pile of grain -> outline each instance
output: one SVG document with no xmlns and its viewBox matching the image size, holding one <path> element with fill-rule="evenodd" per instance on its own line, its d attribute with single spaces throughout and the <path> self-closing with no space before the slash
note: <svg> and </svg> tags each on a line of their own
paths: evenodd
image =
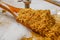
<svg viewBox="0 0 60 40">
<path fill-rule="evenodd" d="M 51 16 L 53 15 L 50 15 L 50 11 L 48 10 L 39 10 L 27 9 L 21 9 L 19 12 L 17 19 L 17 21 L 21 23 L 32 30 L 40 35 L 41 37 L 46 38 L 51 38 L 51 40 L 56 40 L 58 36 L 59 38 L 60 35 L 59 28 L 60 26 L 57 25 L 57 23 L 55 23 L 55 19 Z"/>
</svg>

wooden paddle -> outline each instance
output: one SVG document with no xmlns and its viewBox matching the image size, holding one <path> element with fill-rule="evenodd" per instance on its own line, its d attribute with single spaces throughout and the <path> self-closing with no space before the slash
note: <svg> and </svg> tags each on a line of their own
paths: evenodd
<svg viewBox="0 0 60 40">
<path fill-rule="evenodd" d="M 1 2 L 0 5 L 0 7 L 8 11 L 15 17 L 16 17 L 18 12 L 19 12 L 20 9 L 23 9 L 21 8 L 17 8 L 5 3 L 6 2 Z"/>
</svg>

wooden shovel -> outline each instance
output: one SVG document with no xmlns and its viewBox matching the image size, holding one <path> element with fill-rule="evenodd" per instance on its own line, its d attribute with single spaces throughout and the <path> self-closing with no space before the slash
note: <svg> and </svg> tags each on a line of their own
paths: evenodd
<svg viewBox="0 0 60 40">
<path fill-rule="evenodd" d="M 8 11 L 15 17 L 17 17 L 17 13 L 18 13 L 20 9 L 23 9 L 21 8 L 17 8 L 10 5 L 3 2 L 1 2 L 0 5 L 0 7 Z"/>
</svg>

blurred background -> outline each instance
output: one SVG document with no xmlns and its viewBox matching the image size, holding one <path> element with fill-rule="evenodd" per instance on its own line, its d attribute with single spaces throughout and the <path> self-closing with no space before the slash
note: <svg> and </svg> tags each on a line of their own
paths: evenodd
<svg viewBox="0 0 60 40">
<path fill-rule="evenodd" d="M 53 11 L 60 10 L 60 7 L 59 7 L 55 5 L 50 3 L 43 0 L 31 0 L 30 8 L 35 9 L 48 9 Z M 23 2 L 17 2 L 20 0 L 1 0 L 13 6 L 20 8 L 24 8 L 25 6 Z M 0 8 L 0 10 L 1 10 L 1 9 Z"/>
</svg>

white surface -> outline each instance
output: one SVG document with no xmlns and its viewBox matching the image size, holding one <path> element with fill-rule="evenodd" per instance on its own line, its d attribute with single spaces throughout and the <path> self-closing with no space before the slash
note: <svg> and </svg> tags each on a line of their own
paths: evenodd
<svg viewBox="0 0 60 40">
<path fill-rule="evenodd" d="M 3 22 L 1 23 L 3 24 L 0 23 L 0 40 L 17 40 L 25 35 L 28 36 L 30 33 L 27 28 L 26 28 L 20 24 L 17 23 L 14 18 L 9 16 L 10 15 L 7 16 L 3 14 L 2 15 L 0 11 L 0 22 Z M 57 9 L 57 11 L 60 10 L 60 7 L 54 5 L 50 3 L 40 0 L 36 1 L 38 0 L 32 0 L 32 2 L 30 6 L 31 8 L 36 9 L 47 9 L 51 10 L 52 14 L 55 14 Z M 17 0 L 1 0 L 13 6 L 21 8 L 24 8 L 24 3 L 22 2 L 17 2 Z"/>
<path fill-rule="evenodd" d="M 22 25 L 17 23 L 15 19 L 11 16 L 3 14 L 0 13 L 0 40 L 16 40 L 20 39 L 20 38 L 25 36 L 28 37 L 30 36 L 30 33 L 28 29 Z"/>
</svg>

